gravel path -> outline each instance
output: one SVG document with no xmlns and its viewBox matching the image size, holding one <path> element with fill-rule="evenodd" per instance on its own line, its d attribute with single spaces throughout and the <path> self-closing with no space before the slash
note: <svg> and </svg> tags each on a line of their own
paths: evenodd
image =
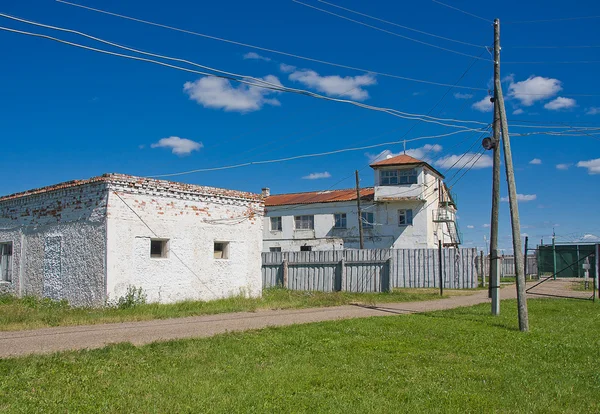
<svg viewBox="0 0 600 414">
<path fill-rule="evenodd" d="M 48 328 L 22 331 L 0 332 L 0 357 L 3 358 L 70 350 L 100 348 L 113 343 L 129 342 L 135 345 L 147 344 L 152 342 L 195 337 L 208 337 L 222 333 L 229 332 L 323 321 L 423 312 L 468 306 L 488 302 L 487 291 L 477 291 L 471 295 L 454 297 L 430 301 L 399 303 L 389 303 L 374 307 L 353 305 L 334 307 L 291 310 L 271 310 L 213 315 L 149 321 Z M 501 290 L 502 299 L 515 298 L 515 288 L 513 286 Z"/>
</svg>

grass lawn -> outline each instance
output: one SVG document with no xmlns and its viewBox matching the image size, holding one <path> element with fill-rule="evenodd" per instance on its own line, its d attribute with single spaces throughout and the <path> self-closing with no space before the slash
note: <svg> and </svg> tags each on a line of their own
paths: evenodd
<svg viewBox="0 0 600 414">
<path fill-rule="evenodd" d="M 277 288 L 264 290 L 262 298 L 250 299 L 242 297 L 236 297 L 206 302 L 188 301 L 171 304 L 144 304 L 125 309 L 111 308 L 92 309 L 86 308 L 72 308 L 65 302 L 58 302 L 27 297 L 20 299 L 10 296 L 0 297 L 0 331 L 31 329 L 46 327 L 148 320 L 245 311 L 255 311 L 263 309 L 284 309 L 335 306 L 357 303 L 367 304 L 431 300 L 440 298 L 438 289 L 398 289 L 388 293 L 358 293 L 336 292 L 332 293 L 314 292 L 300 292 Z M 444 297 L 459 295 L 471 294 L 473 291 L 444 290 Z"/>
<path fill-rule="evenodd" d="M 420 314 L 328 322 L 222 335 L 211 338 L 175 341 L 138 347 L 122 344 L 97 350 L 0 360 L 0 412 L 192 413 L 315 412 L 338 413 L 489 412 L 588 413 L 600 411 L 600 305 L 593 302 L 538 299 L 529 301 L 531 332 L 526 334 L 517 331 L 516 301 L 502 301 L 502 316 L 489 316 L 489 305 Z"/>
</svg>

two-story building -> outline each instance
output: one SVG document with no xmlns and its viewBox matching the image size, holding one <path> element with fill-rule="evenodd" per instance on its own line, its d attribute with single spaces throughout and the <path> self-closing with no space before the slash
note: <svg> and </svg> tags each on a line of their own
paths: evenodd
<svg viewBox="0 0 600 414">
<path fill-rule="evenodd" d="M 365 248 L 436 248 L 440 240 L 444 246 L 458 246 L 461 242 L 456 219 L 456 204 L 444 182 L 444 176 L 426 162 L 403 154 L 370 164 L 375 176 L 374 187 L 360 189 L 361 217 Z M 351 189 L 272 195 L 265 191 L 265 222 L 263 228 L 263 251 L 300 251 L 354 249 L 359 248 L 359 222 L 356 189 Z"/>
</svg>

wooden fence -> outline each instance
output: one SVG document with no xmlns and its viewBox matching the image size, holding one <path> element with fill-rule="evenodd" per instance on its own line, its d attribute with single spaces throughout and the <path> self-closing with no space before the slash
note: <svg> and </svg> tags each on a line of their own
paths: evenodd
<svg viewBox="0 0 600 414">
<path fill-rule="evenodd" d="M 404 287 L 424 287 L 439 288 L 439 249 L 366 249 L 358 250 L 300 252 L 271 252 L 262 254 L 262 269 L 263 287 L 283 286 L 293 290 L 316 291 L 381 292 Z M 476 249 L 458 249 L 444 248 L 442 252 L 442 276 L 444 288 L 453 289 L 476 288 L 478 276 L 476 268 L 477 254 Z"/>
<path fill-rule="evenodd" d="M 514 256 L 509 255 L 499 257 L 500 263 L 500 277 L 513 277 L 516 275 L 515 268 L 515 261 Z M 527 276 L 534 276 L 538 274 L 538 270 L 537 257 L 530 254 L 527 258 Z M 489 267 L 490 263 L 489 257 L 484 256 L 484 272 L 487 277 L 490 273 Z"/>
</svg>

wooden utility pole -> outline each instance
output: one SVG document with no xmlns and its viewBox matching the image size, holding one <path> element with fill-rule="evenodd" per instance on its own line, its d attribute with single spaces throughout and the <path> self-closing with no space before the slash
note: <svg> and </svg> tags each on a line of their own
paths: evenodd
<svg viewBox="0 0 600 414">
<path fill-rule="evenodd" d="M 362 213 L 360 201 L 360 194 L 359 175 L 359 171 L 357 170 L 355 171 L 356 181 L 357 204 L 358 219 L 359 233 L 360 245 L 360 249 L 364 249 L 363 227 L 362 218 Z"/>
<path fill-rule="evenodd" d="M 500 192 L 500 162 L 501 128 L 499 102 L 495 87 L 494 98 L 493 140 L 493 171 L 492 194 L 492 202 L 490 232 L 490 284 L 489 291 L 491 299 L 491 311 L 493 315 L 499 315 L 500 311 L 499 272 L 498 234 L 499 222 Z M 500 80 L 500 45 L 499 24 L 495 24 L 494 37 L 494 84 Z"/>
<path fill-rule="evenodd" d="M 513 247 L 514 256 L 515 260 L 519 327 L 521 331 L 525 332 L 529 330 L 528 315 L 525 287 L 525 279 L 523 274 L 524 264 L 523 253 L 521 245 L 521 237 L 516 185 L 515 181 L 507 119 L 506 114 L 500 77 L 495 77 L 494 81 L 495 91 L 495 102 L 499 108 L 502 133 L 502 139 L 507 180 L 512 231 Z M 495 48 L 500 48 L 500 23 L 498 18 L 494 22 L 494 30 Z M 499 59 L 494 62 L 495 68 L 495 73 L 500 71 L 499 67 L 500 63 Z"/>
</svg>

